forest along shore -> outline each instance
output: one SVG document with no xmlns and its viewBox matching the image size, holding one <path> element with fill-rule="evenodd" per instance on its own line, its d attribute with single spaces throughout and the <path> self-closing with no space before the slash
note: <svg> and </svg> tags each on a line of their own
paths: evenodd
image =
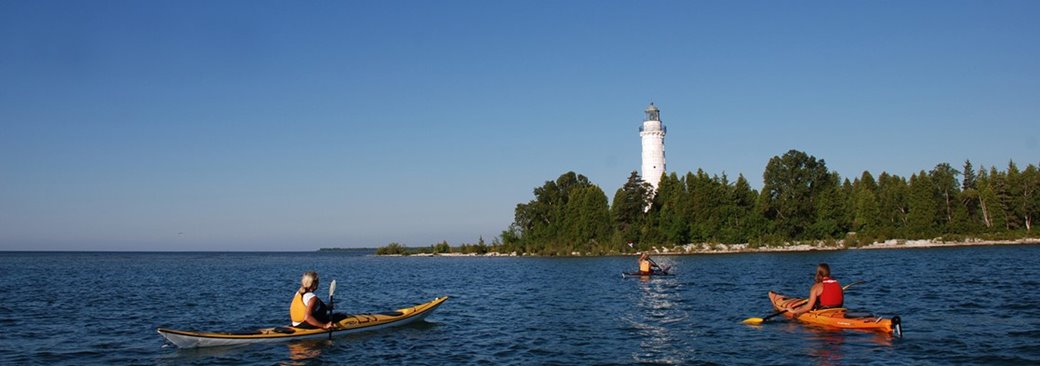
<svg viewBox="0 0 1040 366">
<path fill-rule="evenodd" d="M 968 246 L 1019 245 L 1033 245 L 1040 244 L 1040 238 L 1024 238 L 1015 240 L 993 240 L 971 239 L 963 241 L 944 241 L 936 239 L 922 240 L 908 240 L 896 239 L 873 243 L 860 246 L 848 247 L 839 241 L 836 245 L 830 245 L 823 241 L 813 244 L 803 244 L 779 246 L 752 246 L 748 244 L 690 244 L 669 248 L 651 247 L 650 253 L 654 255 L 685 255 L 784 252 L 824 251 L 837 250 L 865 250 L 931 248 Z M 484 254 L 470 253 L 419 253 L 406 255 L 392 254 L 382 256 L 458 257 L 539 256 L 531 254 L 489 252 Z M 572 252 L 569 256 L 593 256 L 587 253 Z M 635 255 L 633 252 L 619 255 Z M 611 256 L 620 254 L 604 255 Z"/>
</svg>

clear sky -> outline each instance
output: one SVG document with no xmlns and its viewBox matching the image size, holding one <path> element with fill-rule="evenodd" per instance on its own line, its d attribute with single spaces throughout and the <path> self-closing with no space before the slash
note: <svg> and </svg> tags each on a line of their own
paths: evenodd
<svg viewBox="0 0 1040 366">
<path fill-rule="evenodd" d="M 515 204 L 532 200 L 532 189 L 570 170 L 586 175 L 610 196 L 640 164 L 639 126 L 648 102 L 655 102 L 669 131 L 665 140 L 668 171 L 744 174 L 757 189 L 767 160 L 794 148 L 823 159 L 844 178 L 883 171 L 904 176 L 943 163 L 1006 167 L 1010 159 L 1023 166 L 1040 160 L 1040 1 L 657 1 L 345 1 L 341 2 L 187 1 L 4 1 L 0 3 L 0 250 L 312 250 L 322 247 L 374 247 L 396 242 L 411 246 L 491 240 L 512 222 Z"/>
</svg>

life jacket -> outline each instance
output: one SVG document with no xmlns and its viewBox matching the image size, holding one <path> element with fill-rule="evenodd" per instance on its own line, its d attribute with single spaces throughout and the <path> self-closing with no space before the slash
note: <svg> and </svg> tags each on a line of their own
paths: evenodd
<svg viewBox="0 0 1040 366">
<path fill-rule="evenodd" d="M 835 308 L 843 306 L 843 290 L 838 281 L 825 276 L 822 281 L 822 292 L 818 298 L 816 307 L 820 309 L 827 308 Z"/>
<path fill-rule="evenodd" d="M 305 321 L 307 314 L 307 306 L 303 299 L 303 294 L 296 292 L 293 298 L 290 308 L 290 316 L 293 326 L 298 326 L 305 323 Z M 317 303 L 315 305 L 311 314 L 312 317 L 322 322 L 328 321 L 327 310 L 325 305 L 321 300 L 316 298 Z"/>
<path fill-rule="evenodd" d="M 298 325 L 304 322 L 306 318 L 306 312 L 307 310 L 306 305 L 303 301 L 303 295 L 297 291 L 293 298 L 290 308 L 290 316 L 293 326 Z"/>
<path fill-rule="evenodd" d="M 639 271 L 642 273 L 650 273 L 651 271 L 651 264 L 649 260 L 640 260 L 639 265 Z"/>
</svg>

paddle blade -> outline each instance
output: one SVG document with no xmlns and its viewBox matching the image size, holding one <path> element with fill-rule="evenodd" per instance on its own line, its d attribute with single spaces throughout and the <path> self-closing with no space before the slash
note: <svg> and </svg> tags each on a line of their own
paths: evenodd
<svg viewBox="0 0 1040 366">
<path fill-rule="evenodd" d="M 764 322 L 764 318 L 758 318 L 752 317 L 754 318 L 750 318 L 746 319 L 742 322 L 743 324 L 756 325 L 760 324 Z"/>
<path fill-rule="evenodd" d="M 332 280 L 330 284 L 329 293 L 330 298 L 333 296 L 336 288 L 336 280 Z"/>
</svg>

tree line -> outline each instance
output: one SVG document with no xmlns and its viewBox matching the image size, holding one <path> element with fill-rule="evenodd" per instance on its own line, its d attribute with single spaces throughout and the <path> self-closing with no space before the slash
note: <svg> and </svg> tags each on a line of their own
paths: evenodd
<svg viewBox="0 0 1040 366">
<path fill-rule="evenodd" d="M 671 247 L 694 243 L 749 244 L 753 246 L 822 241 L 849 246 L 891 239 L 926 239 L 963 240 L 967 238 L 1010 239 L 1031 235 L 1034 221 L 1040 214 L 1040 174 L 1034 164 L 1020 170 L 1013 161 L 1003 171 L 993 167 L 976 169 L 967 160 L 960 171 L 944 162 L 927 171 L 922 170 L 906 178 L 883 172 L 876 177 L 866 171 L 851 180 L 827 169 L 825 160 L 792 149 L 783 155 L 771 158 L 764 169 L 762 191 L 754 190 L 742 174 L 733 182 L 725 175 L 709 175 L 701 170 L 680 176 L 674 172 L 663 174 L 656 191 L 634 171 L 624 185 L 617 190 L 609 204 L 604 191 L 581 174 L 568 172 L 533 189 L 534 200 L 516 205 L 513 222 L 487 250 L 551 255 L 624 253 L 656 247 Z"/>
<path fill-rule="evenodd" d="M 486 254 L 493 251 L 497 251 L 500 247 L 497 241 L 491 245 L 486 244 L 482 236 L 477 243 L 471 244 L 464 243 L 454 247 L 450 245 L 446 240 L 426 247 L 408 247 L 402 244 L 395 242 L 390 243 L 387 245 L 376 249 L 376 255 L 400 255 L 457 253 L 464 254 Z"/>
</svg>

